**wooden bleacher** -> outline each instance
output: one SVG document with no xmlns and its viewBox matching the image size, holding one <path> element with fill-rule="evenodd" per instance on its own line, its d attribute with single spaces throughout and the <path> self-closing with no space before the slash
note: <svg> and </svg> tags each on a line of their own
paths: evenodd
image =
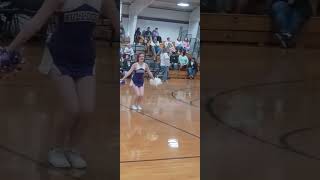
<svg viewBox="0 0 320 180">
<path fill-rule="evenodd" d="M 272 26 L 270 17 L 266 15 L 256 15 L 234 14 L 225 14 L 205 13 L 201 13 L 201 39 L 202 43 L 228 43 L 245 44 L 268 45 L 274 45 L 278 43 L 273 36 L 272 31 Z M 320 48 L 320 17 L 312 17 L 307 23 L 304 28 L 301 34 L 297 40 L 297 46 L 301 47 Z"/>
<path fill-rule="evenodd" d="M 170 70 L 169 73 L 169 78 L 174 79 L 187 79 L 187 73 L 186 71 Z M 200 80 L 200 72 L 201 71 L 197 72 L 195 79 Z"/>
</svg>

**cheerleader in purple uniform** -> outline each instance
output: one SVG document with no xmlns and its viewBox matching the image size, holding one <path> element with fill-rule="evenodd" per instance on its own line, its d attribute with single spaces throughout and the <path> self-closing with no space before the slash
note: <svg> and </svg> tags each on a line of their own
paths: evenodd
<svg viewBox="0 0 320 180">
<path fill-rule="evenodd" d="M 146 70 L 147 72 L 152 79 L 154 79 L 153 75 L 150 70 L 147 64 L 145 63 L 144 62 L 145 55 L 142 53 L 141 53 L 137 55 L 137 62 L 133 64 L 131 68 L 128 72 L 120 81 L 123 81 L 129 76 L 133 73 L 132 77 L 131 84 L 136 95 L 134 102 L 131 107 L 132 110 L 142 110 L 141 104 L 142 104 L 144 93 L 144 75 Z"/>
<path fill-rule="evenodd" d="M 119 13 L 114 0 L 45 0 L 42 6 L 33 18 L 28 22 L 10 45 L 5 49 L 9 52 L 15 52 L 38 31 L 45 25 L 49 18 L 56 14 L 58 20 L 57 27 L 50 38 L 47 43 L 44 61 L 41 66 L 41 72 L 48 74 L 56 83 L 58 92 L 63 99 L 65 112 L 63 121 L 58 121 L 55 138 L 55 142 L 48 154 L 48 160 L 51 165 L 58 168 L 86 168 L 86 162 L 75 148 L 83 141 L 82 137 L 85 132 L 86 124 L 89 120 L 95 108 L 95 60 L 96 56 L 95 51 L 95 44 L 93 36 L 97 21 L 101 12 L 111 19 L 116 35 L 120 35 L 118 31 L 120 26 L 119 19 Z"/>
</svg>

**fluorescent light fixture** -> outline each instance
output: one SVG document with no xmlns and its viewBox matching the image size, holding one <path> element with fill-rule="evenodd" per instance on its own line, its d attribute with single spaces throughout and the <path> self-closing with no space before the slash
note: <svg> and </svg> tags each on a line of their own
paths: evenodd
<svg viewBox="0 0 320 180">
<path fill-rule="evenodd" d="M 181 3 L 183 2 L 179 3 L 176 5 L 183 7 L 187 7 L 191 5 L 187 3 Z"/>
</svg>

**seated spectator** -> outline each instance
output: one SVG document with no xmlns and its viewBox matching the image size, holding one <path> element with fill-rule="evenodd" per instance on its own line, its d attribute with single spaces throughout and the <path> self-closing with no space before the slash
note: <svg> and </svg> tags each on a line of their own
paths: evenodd
<svg viewBox="0 0 320 180">
<path fill-rule="evenodd" d="M 155 28 L 152 32 L 152 39 L 155 39 L 156 38 L 159 42 L 158 37 L 159 35 L 158 28 Z"/>
<path fill-rule="evenodd" d="M 183 48 L 183 44 L 180 38 L 177 38 L 176 43 L 175 41 L 175 46 L 177 51 L 181 51 Z"/>
<path fill-rule="evenodd" d="M 186 39 L 183 41 L 183 49 L 188 52 L 190 49 L 190 44 L 188 38 L 184 38 Z"/>
<path fill-rule="evenodd" d="M 169 37 L 168 37 L 166 42 L 165 43 L 165 47 L 169 49 L 169 54 L 173 54 L 171 53 L 176 51 L 176 50 L 174 46 Z"/>
<path fill-rule="evenodd" d="M 126 48 L 125 46 L 124 53 L 125 55 L 130 57 L 131 61 L 132 60 L 134 55 L 134 51 L 130 44 L 128 44 Z"/>
<path fill-rule="evenodd" d="M 156 38 L 154 38 L 153 41 L 153 45 L 155 50 L 155 54 L 158 55 L 160 51 L 160 42 L 156 40 L 158 39 Z"/>
<path fill-rule="evenodd" d="M 156 39 L 152 40 L 150 39 L 148 44 L 150 47 L 153 53 L 153 57 L 156 62 L 156 58 L 158 54 L 158 53 L 160 50 L 160 44 L 157 40 L 156 42 Z"/>
<path fill-rule="evenodd" d="M 306 22 L 312 14 L 312 8 L 309 0 L 272 0 L 271 9 L 271 16 L 273 21 L 275 32 L 276 37 L 281 43 L 282 47 L 287 48 L 293 44 L 296 37 Z"/>
<path fill-rule="evenodd" d="M 124 59 L 122 62 L 122 66 L 121 67 L 123 72 L 123 76 L 125 76 L 130 69 L 132 64 L 130 60 L 131 59 Z"/>
<path fill-rule="evenodd" d="M 170 60 L 171 68 L 175 70 L 176 70 L 180 69 L 178 68 L 179 62 L 179 56 L 178 52 L 173 52 L 171 56 L 170 55 Z"/>
<path fill-rule="evenodd" d="M 179 69 L 185 69 L 189 61 L 188 57 L 186 55 L 186 51 L 183 51 L 181 55 L 179 55 L 179 67 L 180 65 Z"/>
<path fill-rule="evenodd" d="M 198 70 L 198 65 L 196 61 L 195 62 L 195 58 L 192 58 L 190 62 L 188 63 L 187 68 L 188 77 L 191 79 L 195 79 L 193 78 L 195 77 Z"/>
<path fill-rule="evenodd" d="M 152 35 L 152 33 L 150 29 L 150 28 L 149 26 L 143 35 L 145 40 L 146 39 L 148 38 L 151 39 Z"/>
<path fill-rule="evenodd" d="M 167 39 L 164 44 L 165 46 L 166 48 L 170 42 L 171 43 L 172 43 L 169 36 L 168 38 L 167 36 Z"/>
<path fill-rule="evenodd" d="M 162 43 L 162 37 L 161 36 L 157 36 L 157 41 L 159 41 L 159 43 Z"/>
</svg>

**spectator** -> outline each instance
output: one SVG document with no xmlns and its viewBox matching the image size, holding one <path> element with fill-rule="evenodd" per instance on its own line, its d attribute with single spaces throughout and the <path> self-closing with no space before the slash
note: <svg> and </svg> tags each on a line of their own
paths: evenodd
<svg viewBox="0 0 320 180">
<path fill-rule="evenodd" d="M 168 75 L 170 64 L 170 58 L 168 53 L 168 49 L 167 48 L 163 48 L 161 51 L 160 56 L 160 61 L 161 71 L 163 75 L 162 79 L 165 83 L 168 79 Z"/>
<path fill-rule="evenodd" d="M 138 27 L 135 32 L 134 37 L 134 42 L 137 44 L 139 44 L 141 38 L 141 34 L 140 27 Z"/>
<path fill-rule="evenodd" d="M 188 38 L 185 38 L 183 44 L 183 49 L 188 52 L 190 49 L 190 44 Z"/>
<path fill-rule="evenodd" d="M 157 42 L 157 38 L 154 38 L 153 41 L 155 52 L 155 53 L 157 56 L 160 51 L 160 44 L 158 40 Z"/>
<path fill-rule="evenodd" d="M 166 48 L 170 42 L 171 43 L 172 43 L 169 36 L 168 38 L 167 36 L 167 39 L 165 43 L 164 44 Z"/>
<path fill-rule="evenodd" d="M 181 51 L 183 48 L 183 44 L 180 38 L 177 38 L 176 43 L 175 41 L 175 46 L 178 51 Z"/>
<path fill-rule="evenodd" d="M 127 59 L 127 56 L 130 57 L 131 61 L 132 60 L 134 55 L 134 51 L 130 44 L 128 44 L 126 48 L 125 46 L 124 53 L 124 54 L 126 57 Z"/>
<path fill-rule="evenodd" d="M 190 62 L 188 63 L 187 68 L 188 76 L 190 79 L 194 79 L 195 76 L 198 70 L 198 65 L 196 61 L 195 62 L 195 58 L 192 58 Z"/>
<path fill-rule="evenodd" d="M 122 64 L 123 76 L 125 76 L 130 69 L 132 64 L 130 60 L 131 59 L 123 59 Z"/>
<path fill-rule="evenodd" d="M 184 51 L 183 50 L 182 55 L 179 55 L 179 59 L 180 69 L 186 68 L 187 65 L 189 61 L 188 57 L 186 55 L 186 51 Z"/>
<path fill-rule="evenodd" d="M 179 55 L 178 52 L 173 52 L 171 56 L 170 57 L 170 62 L 172 66 L 171 65 L 172 69 L 177 70 L 178 70 L 179 59 Z"/>
<path fill-rule="evenodd" d="M 155 39 L 156 37 L 157 41 L 159 41 L 158 38 L 159 35 L 158 28 L 155 28 L 152 32 L 152 39 Z"/>
<path fill-rule="evenodd" d="M 176 51 L 174 46 L 170 39 L 170 37 L 168 37 L 166 42 L 165 43 L 165 47 L 169 49 L 169 54 L 171 54 L 171 53 Z"/>
<path fill-rule="evenodd" d="M 149 26 L 148 28 L 147 26 L 147 29 L 144 34 L 144 38 L 147 39 L 147 38 L 151 39 L 152 35 L 152 33 Z"/>
<path fill-rule="evenodd" d="M 157 41 L 159 41 L 159 43 L 162 43 L 162 38 L 159 34 L 159 36 L 157 36 Z"/>
<path fill-rule="evenodd" d="M 150 39 L 148 44 L 150 44 L 150 47 L 153 53 L 154 60 L 156 60 L 157 55 L 160 49 L 160 44 L 157 40 L 156 42 L 156 39 L 152 40 Z"/>
<path fill-rule="evenodd" d="M 310 17 L 312 14 L 312 8 L 309 0 L 273 0 L 271 6 L 271 15 L 273 22 L 275 31 L 275 35 L 280 42 L 283 47 L 286 48 L 290 47 L 294 42 L 295 38 L 305 23 Z"/>
</svg>

